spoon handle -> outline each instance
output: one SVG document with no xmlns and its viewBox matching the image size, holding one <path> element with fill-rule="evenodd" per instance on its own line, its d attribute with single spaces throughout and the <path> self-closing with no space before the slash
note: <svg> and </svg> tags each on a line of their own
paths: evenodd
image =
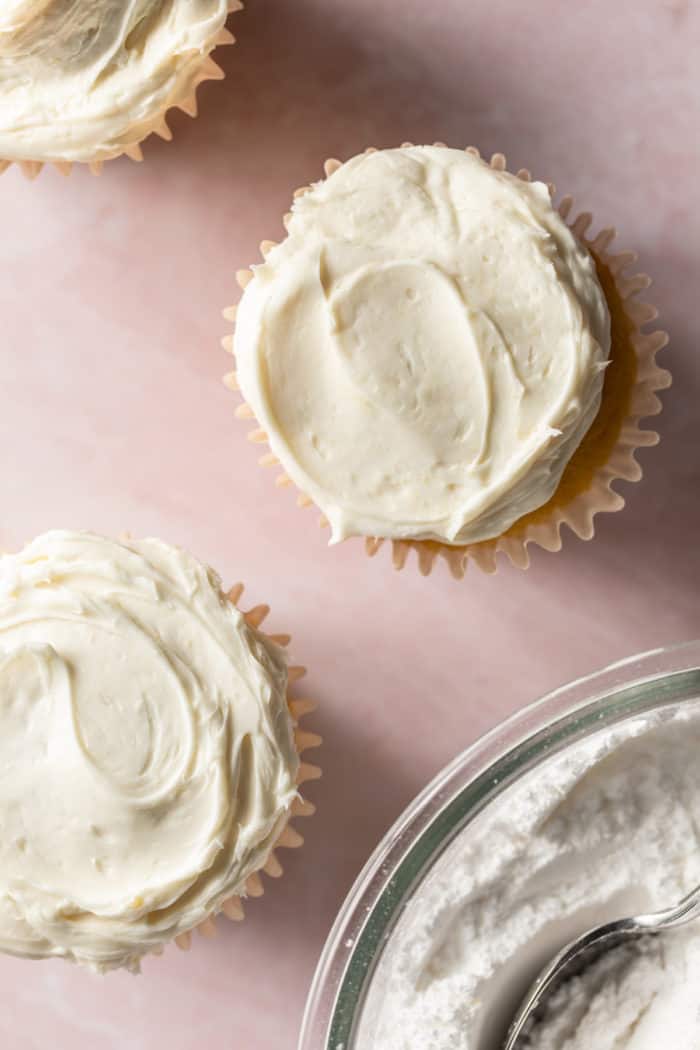
<svg viewBox="0 0 700 1050">
<path fill-rule="evenodd" d="M 676 905 L 666 910 L 637 916 L 634 920 L 644 933 L 654 933 L 680 926 L 700 917 L 700 887 L 696 887 Z"/>
</svg>

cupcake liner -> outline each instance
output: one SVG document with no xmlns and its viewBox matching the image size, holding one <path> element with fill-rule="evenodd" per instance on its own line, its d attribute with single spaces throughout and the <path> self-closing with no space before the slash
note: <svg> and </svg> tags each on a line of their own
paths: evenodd
<svg viewBox="0 0 700 1050">
<path fill-rule="evenodd" d="M 497 571 L 497 554 L 504 554 L 516 568 L 527 569 L 530 563 L 528 547 L 531 543 L 553 552 L 561 549 L 564 524 L 583 541 L 593 538 L 595 514 L 621 510 L 626 500 L 611 487 L 616 480 L 639 481 L 643 472 L 636 458 L 637 449 L 659 443 L 658 432 L 640 427 L 641 420 L 658 414 L 662 407 L 657 392 L 671 385 L 670 373 L 656 365 L 656 354 L 669 342 L 664 330 L 643 331 L 659 315 L 656 308 L 636 297 L 652 283 L 647 275 L 628 271 L 638 257 L 631 251 L 614 252 L 609 249 L 616 235 L 613 227 L 602 228 L 593 238 L 587 234 L 594 218 L 589 212 L 575 213 L 572 197 L 565 196 L 557 209 L 577 238 L 592 254 L 611 317 L 611 351 L 599 412 L 568 464 L 556 491 L 547 503 L 518 520 L 500 537 L 465 545 L 454 545 L 428 540 L 403 540 L 365 539 L 366 553 L 371 557 L 390 543 L 394 568 L 402 570 L 413 550 L 420 573 L 428 576 L 438 559 L 444 560 L 455 579 L 463 578 L 470 560 L 486 574 Z M 506 157 L 499 152 L 490 158 L 490 166 L 499 172 L 506 169 Z M 240 270 L 235 277 L 243 290 L 254 276 L 251 270 Z M 245 402 L 236 409 L 237 418 L 254 419 L 252 408 Z M 267 433 L 257 428 L 247 435 L 252 442 L 267 443 Z M 342 162 L 332 158 L 323 164 L 326 177 L 338 169 Z M 279 459 L 271 452 L 259 459 L 262 466 L 279 466 Z M 223 377 L 227 388 L 238 391 L 235 371 Z M 223 310 L 226 320 L 235 321 L 236 305 Z M 264 258 L 275 243 L 264 240 L 259 247 Z M 223 338 L 224 349 L 233 354 L 233 335 Z M 277 478 L 277 485 L 292 486 L 292 480 L 284 473 Z M 303 492 L 296 500 L 302 508 L 313 503 Z M 525 168 L 517 171 L 517 177 L 530 182 L 530 173 Z M 295 199 L 310 191 L 310 186 L 295 191 Z M 480 152 L 471 146 L 466 151 L 478 157 Z M 554 186 L 549 183 L 550 192 L 554 198 Z M 320 525 L 329 525 L 322 515 Z M 285 227 L 291 216 L 284 216 Z"/>
<path fill-rule="evenodd" d="M 192 935 L 196 930 L 202 937 L 211 938 L 217 934 L 216 916 L 220 915 L 234 922 L 242 921 L 245 917 L 243 899 L 261 897 L 265 893 L 261 874 L 277 879 L 283 875 L 283 868 L 277 855 L 278 849 L 295 849 L 303 846 L 304 838 L 291 824 L 292 818 L 303 818 L 313 816 L 316 807 L 299 794 L 292 804 L 284 827 L 267 856 L 263 865 L 246 880 L 244 893 L 226 898 L 217 910 L 193 928 L 174 937 L 175 944 L 182 950 L 189 950 L 192 943 Z M 291 695 L 295 683 L 306 675 L 305 667 L 293 665 L 288 668 L 288 705 L 295 729 L 294 736 L 300 763 L 296 781 L 300 788 L 305 783 L 319 779 L 322 774 L 320 767 L 304 760 L 304 753 L 321 745 L 322 739 L 319 735 L 299 728 L 300 721 L 317 707 L 313 701 Z M 268 605 L 259 605 L 242 614 L 248 625 L 258 630 L 270 611 Z M 225 596 L 237 607 L 244 589 L 243 584 L 237 584 Z M 285 634 L 266 634 L 262 632 L 270 641 L 285 648 L 290 642 L 290 636 Z M 150 953 L 157 955 L 162 954 L 164 945 Z"/>
<path fill-rule="evenodd" d="M 61 175 L 68 176 L 76 163 L 87 167 L 93 175 L 100 175 L 105 163 L 124 155 L 137 163 L 143 160 L 142 144 L 152 133 L 167 141 L 172 141 L 173 135 L 167 123 L 168 112 L 172 109 L 180 109 L 193 119 L 198 115 L 197 90 L 205 81 L 225 79 L 225 73 L 210 55 L 215 48 L 234 44 L 236 38 L 224 25 L 214 39 L 211 51 L 203 57 L 200 69 L 184 95 L 169 102 L 163 110 L 151 118 L 133 125 L 129 130 L 133 135 L 133 141 L 123 147 L 92 161 L 34 160 L 17 161 L 0 158 L 0 175 L 13 165 L 17 165 L 29 180 L 35 179 L 46 165 L 53 166 Z M 228 0 L 228 14 L 243 10 L 243 0 Z"/>
</svg>

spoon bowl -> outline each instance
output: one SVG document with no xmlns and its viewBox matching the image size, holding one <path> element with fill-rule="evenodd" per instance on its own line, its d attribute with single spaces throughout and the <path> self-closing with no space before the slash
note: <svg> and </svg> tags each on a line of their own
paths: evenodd
<svg viewBox="0 0 700 1050">
<path fill-rule="evenodd" d="M 530 1042 L 529 1034 L 533 1026 L 545 1011 L 545 1006 L 565 982 L 580 974 L 609 951 L 628 941 L 651 935 L 655 935 L 684 925 L 700 917 L 700 886 L 697 886 L 677 904 L 665 910 L 624 918 L 594 927 L 562 948 L 540 972 L 526 994 L 509 1029 L 503 1050 L 526 1050 Z"/>
</svg>

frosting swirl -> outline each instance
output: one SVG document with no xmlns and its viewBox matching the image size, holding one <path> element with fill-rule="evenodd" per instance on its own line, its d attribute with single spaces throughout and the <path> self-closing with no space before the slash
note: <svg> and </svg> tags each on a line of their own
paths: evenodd
<svg viewBox="0 0 700 1050">
<path fill-rule="evenodd" d="M 332 525 L 332 543 L 351 535 L 438 540 L 458 544 L 496 537 L 526 513 L 544 504 L 555 491 L 564 469 L 598 411 L 610 345 L 608 312 L 592 259 L 552 207 L 547 188 L 494 170 L 469 153 L 441 147 L 412 147 L 364 154 L 353 158 L 295 202 L 286 240 L 272 249 L 247 286 L 237 316 L 235 347 L 239 384 L 288 475 L 320 507 Z"/>
<path fill-rule="evenodd" d="M 21 552 L 0 558 L 0 890 L 0 950 L 30 957 L 62 956 L 100 970 L 121 966 L 137 968 L 140 956 L 201 921 L 244 888 L 247 877 L 263 865 L 289 814 L 298 764 L 286 699 L 287 670 L 283 652 L 246 624 L 240 612 L 222 596 L 217 576 L 189 555 L 156 540 L 120 543 L 85 533 L 51 532 L 37 538 Z"/>
<path fill-rule="evenodd" d="M 65 0 L 8 0 L 0 13 L 0 159 L 82 161 L 107 159 L 144 137 L 160 114 L 192 93 L 206 55 L 212 50 L 227 17 L 227 0 Z"/>
</svg>

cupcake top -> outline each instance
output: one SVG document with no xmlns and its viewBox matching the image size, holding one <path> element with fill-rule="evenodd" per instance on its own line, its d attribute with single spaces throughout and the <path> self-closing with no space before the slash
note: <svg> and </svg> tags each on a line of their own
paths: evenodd
<svg viewBox="0 0 700 1050">
<path fill-rule="evenodd" d="M 592 259 L 553 208 L 547 188 L 493 169 L 472 154 L 443 147 L 406 147 L 358 155 L 296 200 L 284 239 L 255 270 L 238 310 L 234 345 L 240 386 L 289 477 L 322 509 L 332 527 L 332 543 L 351 535 L 439 540 L 452 545 L 499 536 L 520 517 L 547 502 L 598 410 L 610 344 L 608 311 Z"/>
<path fill-rule="evenodd" d="M 246 624 L 240 612 L 223 596 L 216 575 L 189 555 L 154 539 L 120 543 L 87 533 L 51 532 L 37 538 L 21 552 L 0 558 L 0 901 L 0 950 L 29 957 L 61 956 L 101 971 L 121 966 L 137 969 L 142 955 L 198 923 L 243 889 L 249 875 L 262 866 L 285 824 L 296 790 L 297 757 L 286 699 L 287 670 L 283 651 Z"/>
<path fill-rule="evenodd" d="M 203 59 L 213 48 L 227 17 L 227 0 L 65 0 L 3 0 L 0 12 L 0 160 L 34 160 L 89 161 L 111 157 L 144 137 L 160 114 L 173 104 L 189 99 L 201 72 Z"/>
</svg>

